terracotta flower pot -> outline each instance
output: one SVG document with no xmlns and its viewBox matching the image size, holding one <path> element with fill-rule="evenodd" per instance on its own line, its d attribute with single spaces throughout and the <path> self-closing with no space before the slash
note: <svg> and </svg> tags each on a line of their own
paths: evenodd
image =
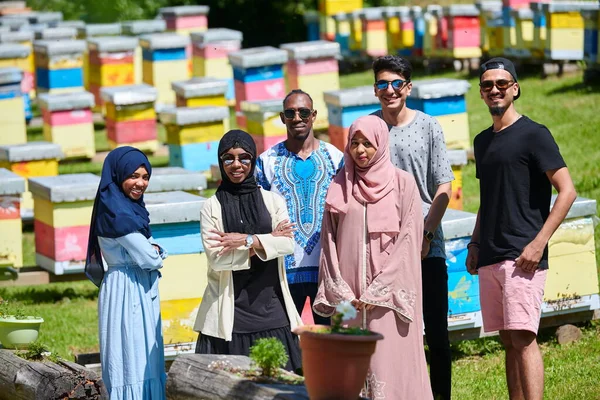
<svg viewBox="0 0 600 400">
<path fill-rule="evenodd" d="M 369 335 L 355 335 L 320 333 L 314 331 L 330 328 L 323 325 L 307 325 L 296 328 L 293 332 L 300 336 L 300 346 L 302 350 L 302 360 L 306 387 L 311 400 L 353 400 L 358 398 L 365 381 L 369 366 L 371 357 L 375 350 L 377 341 L 383 339 L 383 335 L 376 333 Z"/>
</svg>

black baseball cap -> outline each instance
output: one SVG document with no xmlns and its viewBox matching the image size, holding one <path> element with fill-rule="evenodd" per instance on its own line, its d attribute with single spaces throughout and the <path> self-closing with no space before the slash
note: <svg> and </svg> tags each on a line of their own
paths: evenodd
<svg viewBox="0 0 600 400">
<path fill-rule="evenodd" d="M 510 73 L 514 81 L 518 82 L 516 70 L 514 64 L 509 60 L 505 58 L 501 57 L 496 57 L 487 61 L 480 66 L 480 70 L 479 77 L 481 81 L 481 77 L 486 71 L 496 69 L 501 69 L 505 70 Z M 519 84 L 518 92 L 514 99 L 517 100 L 520 96 L 521 92 Z"/>
</svg>

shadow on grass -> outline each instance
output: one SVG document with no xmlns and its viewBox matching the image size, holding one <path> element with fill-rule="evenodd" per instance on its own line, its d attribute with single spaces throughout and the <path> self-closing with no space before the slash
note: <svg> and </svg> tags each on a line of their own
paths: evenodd
<svg viewBox="0 0 600 400">
<path fill-rule="evenodd" d="M 565 85 L 548 92 L 549 95 L 559 95 L 571 93 L 575 93 L 584 95 L 587 94 L 595 94 L 600 92 L 600 82 L 592 84 L 581 82 L 570 85 Z"/>
<path fill-rule="evenodd" d="M 78 299 L 95 300 L 98 296 L 98 290 L 92 283 L 84 282 L 75 284 L 70 282 L 68 283 L 56 283 L 44 285 L 21 288 L 0 288 L 0 297 L 5 300 L 22 302 L 25 305 L 29 305 L 49 303 L 55 303 Z"/>
</svg>

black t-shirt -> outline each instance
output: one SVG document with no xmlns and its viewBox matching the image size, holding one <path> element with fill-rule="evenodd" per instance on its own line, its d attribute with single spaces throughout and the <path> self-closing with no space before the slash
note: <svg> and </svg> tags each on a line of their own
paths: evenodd
<svg viewBox="0 0 600 400">
<path fill-rule="evenodd" d="M 566 166 L 558 147 L 549 130 L 544 126 L 523 116 L 515 123 L 499 132 L 494 133 L 492 127 L 481 132 L 474 140 L 474 148 L 476 164 L 476 176 L 480 181 L 480 247 L 478 267 L 490 265 L 506 260 L 514 260 L 519 256 L 524 248 L 536 237 L 549 215 L 552 189 L 551 183 L 546 175 L 547 171 L 561 168 Z M 548 250 L 547 245 L 539 265 L 540 270 L 548 268 Z"/>
</svg>

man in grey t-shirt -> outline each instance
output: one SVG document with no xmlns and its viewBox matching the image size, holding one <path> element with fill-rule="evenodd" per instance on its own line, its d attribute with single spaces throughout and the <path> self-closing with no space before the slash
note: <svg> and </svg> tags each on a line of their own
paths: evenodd
<svg viewBox="0 0 600 400">
<path fill-rule="evenodd" d="M 431 116 L 406 107 L 406 100 L 412 88 L 411 79 L 412 67 L 408 61 L 398 56 L 384 56 L 376 60 L 373 64 L 375 96 L 380 100 L 382 109 L 374 113 L 383 119 L 390 128 L 390 145 L 391 159 L 395 166 L 413 174 L 418 185 L 422 201 L 425 222 L 422 254 L 423 310 L 426 339 L 430 350 L 430 377 L 434 398 L 439 399 L 451 399 L 451 357 L 448 336 L 448 279 L 441 222 L 451 195 L 451 182 L 454 178 L 447 155 L 443 132 L 438 122 Z"/>
</svg>

